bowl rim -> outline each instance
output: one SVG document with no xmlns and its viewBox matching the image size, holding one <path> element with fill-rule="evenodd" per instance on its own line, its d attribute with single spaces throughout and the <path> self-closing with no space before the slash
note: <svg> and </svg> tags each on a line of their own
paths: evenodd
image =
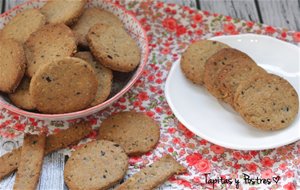
<svg viewBox="0 0 300 190">
<path fill-rule="evenodd" d="M 127 83 L 125 87 L 111 98 L 95 106 L 82 110 L 74 112 L 59 114 L 48 114 L 36 113 L 28 111 L 23 110 L 19 108 L 15 107 L 8 103 L 4 102 L 0 100 L 0 106 L 14 113 L 22 115 L 30 118 L 47 119 L 53 120 L 68 119 L 70 116 L 73 119 L 83 117 L 94 113 L 101 110 L 110 105 L 117 100 L 127 92 L 135 83 L 141 76 L 146 65 L 148 60 L 149 54 L 149 42 L 146 30 L 144 28 L 134 14 L 118 4 L 105 0 L 102 1 L 120 9 L 126 14 L 130 15 L 134 21 L 138 24 L 142 31 L 142 36 L 146 37 L 143 39 L 146 47 L 145 51 L 145 55 L 144 62 L 140 63 L 129 83 Z M 40 0 L 30 0 L 28 1 L 16 6 L 9 10 L 1 14 L 0 13 L 0 18 L 8 15 L 12 12 L 19 9 L 24 6 L 33 2 L 40 2 Z"/>
</svg>

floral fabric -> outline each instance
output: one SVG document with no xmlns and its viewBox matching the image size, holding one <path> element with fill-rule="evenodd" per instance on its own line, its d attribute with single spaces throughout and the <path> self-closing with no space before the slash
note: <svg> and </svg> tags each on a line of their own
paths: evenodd
<svg viewBox="0 0 300 190">
<path fill-rule="evenodd" d="M 161 189 L 247 189 L 251 190 L 262 189 L 275 189 L 294 190 L 300 188 L 300 141 L 275 149 L 259 151 L 245 151 L 231 150 L 211 143 L 196 136 L 180 123 L 173 114 L 166 101 L 163 90 L 165 81 L 173 62 L 177 60 L 190 43 L 196 40 L 209 38 L 213 36 L 246 33 L 252 33 L 268 35 L 296 44 L 300 42 L 300 32 L 293 31 L 240 20 L 229 17 L 171 4 L 166 4 L 155 1 L 133 1 L 129 0 L 119 1 L 113 1 L 124 7 L 135 15 L 142 24 L 148 35 L 150 50 L 148 63 L 141 77 L 130 91 L 111 106 L 104 110 L 82 119 L 90 121 L 96 130 L 99 126 L 101 121 L 112 113 L 127 110 L 134 110 L 143 112 L 152 117 L 161 125 L 161 137 L 156 149 L 143 156 L 130 158 L 130 168 L 127 176 L 131 175 L 140 169 L 156 160 L 164 154 L 168 153 L 172 155 L 182 164 L 188 168 L 188 172 L 183 175 L 174 176 L 159 188 Z M 23 132 L 34 132 L 44 131 L 54 133 L 66 128 L 72 122 L 79 121 L 39 121 L 14 114 L 4 109 L 0 109 L 0 140 L 4 141 L 11 140 L 17 147 L 21 142 Z M 270 183 L 249 179 L 269 179 Z M 88 136 L 92 139 L 97 135 L 97 130 Z M 234 182 L 239 179 L 239 186 Z"/>
</svg>

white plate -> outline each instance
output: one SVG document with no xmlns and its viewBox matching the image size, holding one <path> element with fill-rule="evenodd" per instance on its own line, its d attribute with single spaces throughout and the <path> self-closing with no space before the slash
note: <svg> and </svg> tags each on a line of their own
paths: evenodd
<svg viewBox="0 0 300 190">
<path fill-rule="evenodd" d="M 236 113 L 228 106 L 218 101 L 206 91 L 203 87 L 195 85 L 185 78 L 180 67 L 180 61 L 176 61 L 173 65 L 166 82 L 165 93 L 168 103 L 179 121 L 183 123 L 186 127 L 199 136 L 211 142 L 228 148 L 242 150 L 259 150 L 279 147 L 296 141 L 300 139 L 300 124 L 299 113 L 293 124 L 287 128 L 279 131 L 269 132 L 259 130 L 249 125 Z M 294 45 L 266 36 L 250 34 L 245 35 L 225 36 L 216 37 L 211 39 L 225 43 L 250 55 L 258 64 L 269 72 L 276 74 L 288 80 L 293 86 L 299 95 L 300 74 L 299 70 L 300 58 L 300 48 Z"/>
</svg>

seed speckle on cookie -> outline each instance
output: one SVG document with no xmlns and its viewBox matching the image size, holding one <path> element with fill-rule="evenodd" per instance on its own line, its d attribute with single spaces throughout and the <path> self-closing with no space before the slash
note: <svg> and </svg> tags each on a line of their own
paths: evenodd
<svg viewBox="0 0 300 190">
<path fill-rule="evenodd" d="M 123 27 L 119 26 L 114 26 L 103 24 L 95 24 L 89 31 L 87 35 L 87 40 L 92 53 L 96 58 L 99 61 L 105 66 L 115 71 L 124 72 L 128 72 L 132 71 L 139 65 L 141 57 L 140 49 L 136 43 L 126 31 Z"/>
<path fill-rule="evenodd" d="M 25 50 L 27 61 L 27 68 L 26 72 L 27 76 L 32 77 L 37 71 L 41 66 L 54 61 L 61 58 L 70 56 L 76 51 L 77 47 L 76 43 L 76 39 L 71 29 L 63 24 L 50 24 L 44 26 L 37 31 L 30 35 L 28 39 L 25 44 Z"/>
<path fill-rule="evenodd" d="M 219 51 L 224 48 L 229 48 L 229 46 L 223 43 L 211 40 L 202 40 L 193 43 L 187 48 L 183 54 L 180 62 L 181 68 L 185 76 L 194 83 L 197 84 L 203 85 L 204 83 L 204 69 L 207 59 L 215 53 Z"/>
<path fill-rule="evenodd" d="M 0 91 L 7 93 L 13 93 L 16 89 L 23 78 L 26 67 L 26 59 L 23 47 L 21 43 L 15 40 L 11 39 L 0 39 Z"/>
<path fill-rule="evenodd" d="M 92 67 L 86 61 L 82 60 L 83 59 L 67 57 L 62 59 L 55 61 L 45 65 L 36 72 L 31 81 L 30 88 L 30 92 L 38 110 L 43 113 L 66 113 L 81 110 L 88 107 L 94 99 L 96 95 L 97 89 L 98 84 L 95 72 Z"/>
<path fill-rule="evenodd" d="M 60 24 L 62 23 L 67 25 L 71 25 L 76 22 L 83 12 L 84 11 L 84 7 L 87 1 L 88 0 L 51 0 L 46 3 L 40 10 L 46 17 L 47 23 L 54 24 Z"/>
<path fill-rule="evenodd" d="M 143 113 L 140 113 L 132 111 L 126 112 L 121 112 L 111 116 L 104 120 L 101 125 L 99 129 L 99 139 L 109 140 L 115 142 L 119 144 L 124 148 L 126 153 L 130 156 L 135 156 L 143 154 L 152 150 L 158 142 L 160 137 L 160 128 L 158 124 L 151 118 Z"/>
</svg>

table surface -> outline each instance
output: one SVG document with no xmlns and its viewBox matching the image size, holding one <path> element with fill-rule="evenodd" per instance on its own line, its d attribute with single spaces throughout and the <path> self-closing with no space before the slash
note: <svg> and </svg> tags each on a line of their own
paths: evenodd
<svg viewBox="0 0 300 190">
<path fill-rule="evenodd" d="M 238 18 L 246 20 L 268 24 L 274 26 L 287 28 L 290 30 L 300 30 L 300 0 L 160 0 L 165 2 L 172 3 L 193 7 L 201 10 L 205 10 L 209 11 L 213 13 L 217 13 L 230 16 L 234 18 Z M 12 8 L 18 4 L 19 4 L 24 2 L 28 0 L 0 0 L 0 6 L 2 12 Z"/>
</svg>

